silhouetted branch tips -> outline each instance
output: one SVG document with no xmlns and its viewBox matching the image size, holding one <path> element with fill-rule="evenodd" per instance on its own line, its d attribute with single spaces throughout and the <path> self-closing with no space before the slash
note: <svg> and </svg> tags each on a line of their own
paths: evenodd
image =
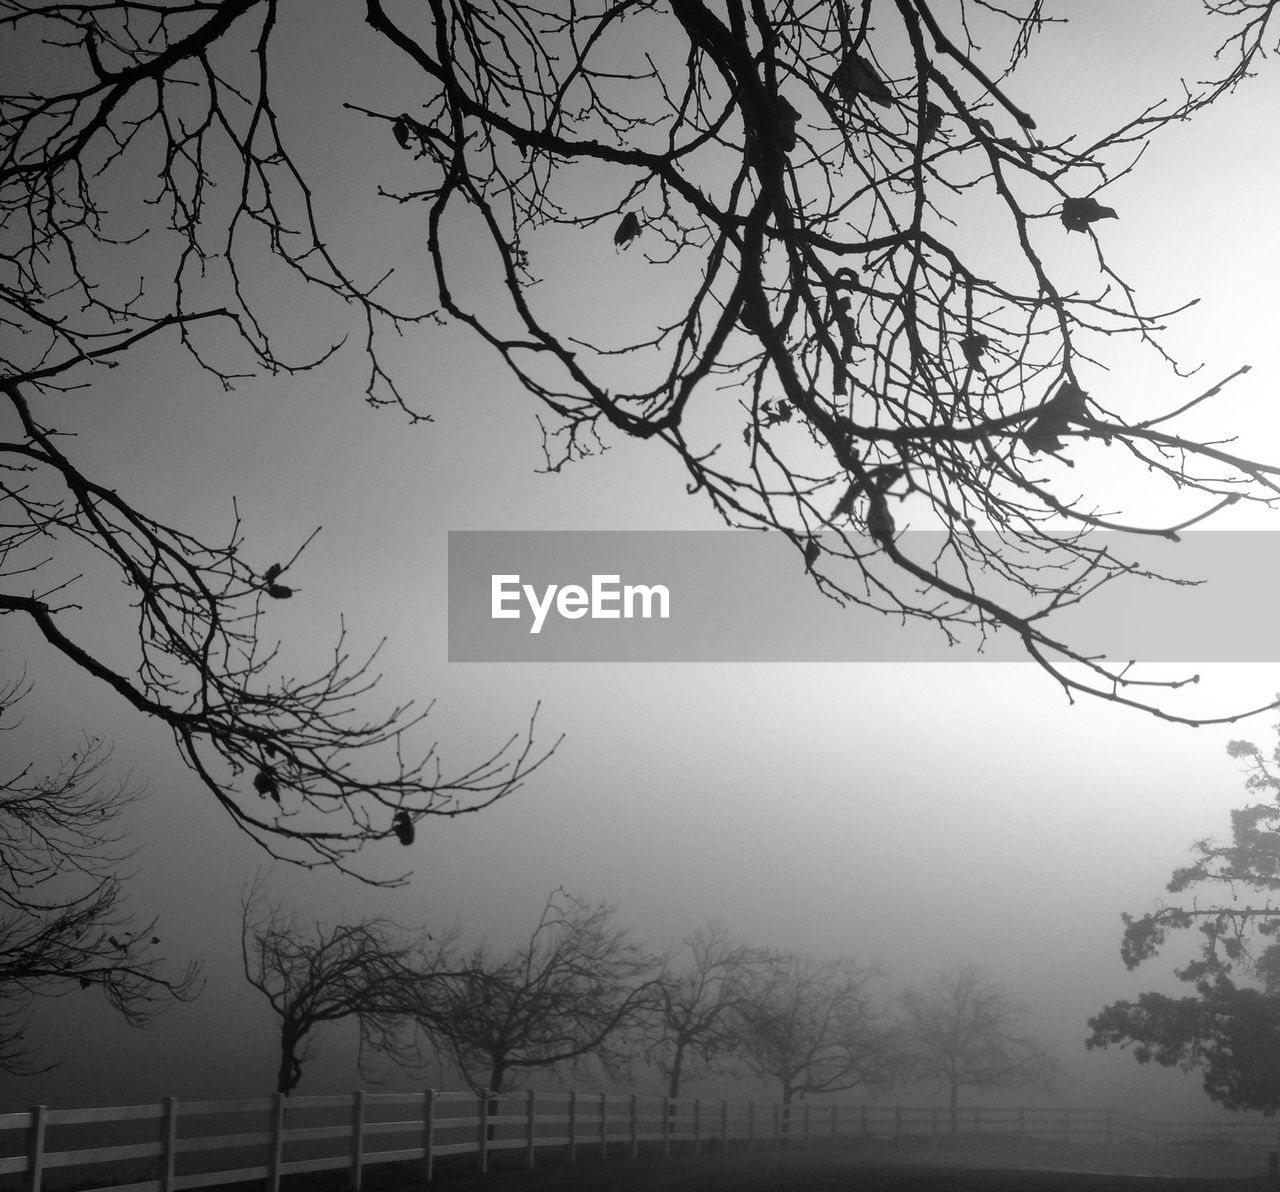
<svg viewBox="0 0 1280 1192">
<path fill-rule="evenodd" d="M 436 787 L 414 761 L 389 777 L 353 758 L 394 750 L 405 722 L 393 716 L 366 734 L 331 717 L 367 679 L 362 669 L 269 688 L 261 671 L 209 674 L 209 659 L 261 659 L 257 598 L 287 600 L 284 573 L 254 575 L 228 542 L 200 542 L 126 504 L 112 478 L 86 477 L 42 423 L 50 385 L 80 385 L 166 334 L 215 382 L 324 366 L 332 350 L 286 364 L 293 320 L 277 316 L 299 294 L 345 321 L 339 335 L 362 345 L 367 401 L 425 419 L 401 389 L 400 346 L 444 320 L 485 347 L 544 413 L 546 465 L 555 471 L 625 435 L 675 455 L 687 489 L 730 527 L 773 530 L 802 546 L 822 524 L 832 532 L 810 569 L 824 594 L 906 621 L 930 623 L 951 642 L 1006 633 L 1073 698 L 1083 694 L 1190 724 L 1208 720 L 1180 711 L 1186 676 L 1156 681 L 1098 660 L 1053 632 L 1056 613 L 1126 572 L 1098 543 L 1090 448 L 1062 456 L 1067 437 L 1118 446 L 1108 465 L 1129 469 L 1135 508 L 1178 507 L 1155 528 L 1115 511 L 1106 528 L 1165 536 L 1229 504 L 1280 505 L 1280 466 L 1178 419 L 1217 390 L 1190 399 L 1171 388 L 1188 371 L 1166 344 L 1180 310 L 1149 309 L 1092 237 L 1092 253 L 1060 260 L 1060 232 L 1090 232 L 1117 211 L 1063 187 L 1104 189 L 1134 169 L 1145 144 L 1227 95 L 1256 70 L 1274 30 L 1273 4 L 1205 4 L 1206 26 L 1219 49 L 1213 76 L 1169 104 L 1149 103 L 1085 138 L 1064 109 L 1049 139 L 1005 87 L 1035 87 L 1030 47 L 1055 31 L 1039 5 L 958 7 L 882 0 L 798 9 L 776 0 L 722 5 L 430 5 L 418 13 L 366 0 L 360 52 L 386 67 L 393 108 L 344 108 L 323 79 L 305 97 L 334 151 L 301 159 L 289 149 L 297 96 L 278 108 L 265 64 L 301 21 L 327 21 L 320 8 L 261 22 L 265 0 L 231 0 L 161 24 L 143 47 L 115 29 L 123 5 L 15 4 L 5 32 L 56 58 L 32 95 L 3 95 L 5 209 L 20 231 L 7 258 L 3 399 L 20 429 L 14 442 L 62 495 L 35 520 L 69 538 L 98 510 L 97 542 L 143 598 L 139 664 L 119 673 L 93 657 L 19 569 L 0 607 L 29 620 L 49 645 L 173 729 L 190 764 L 254 837 L 335 860 L 386 832 L 387 815 L 404 804 L 414 817 L 483 806 L 514 786 L 536 759 L 463 770 L 462 792 Z M 350 181 L 341 142 L 372 126 L 412 159 L 384 163 L 411 183 L 370 185 L 395 260 L 403 236 L 426 254 L 425 284 L 370 265 L 312 196 Z M 671 283 L 651 309 L 606 286 L 590 315 L 554 294 L 563 247 L 610 220 L 618 254 L 644 234 L 653 284 Z M 1111 392 L 1146 387 L 1151 399 L 1097 418 L 1043 395 L 1064 377 L 1085 388 L 1126 340 L 1163 371 L 1127 378 Z M 265 823 L 236 799 L 234 776 L 258 764 L 266 738 L 279 745 L 301 808 Z M 864 527 L 881 545 L 916 527 L 946 534 L 959 574 L 856 541 Z M 162 231 L 138 295 L 120 289 L 114 249 L 136 235 L 141 213 Z M 186 696 L 216 688 L 225 717 L 177 713 L 178 695 L 134 678 L 162 657 Z M 909 467 L 908 492 L 877 495 L 857 485 L 886 463 Z M 324 759 L 294 782 L 294 767 L 313 756 L 297 724 L 325 725 Z M 128 183 L 159 179 L 144 209 Z M 1045 592 L 1048 558 L 1061 582 Z"/>
<path fill-rule="evenodd" d="M 159 351 L 166 366 L 228 390 L 249 377 L 292 377 L 323 368 L 358 326 L 364 346 L 365 396 L 374 405 L 395 405 L 416 421 L 381 353 L 384 339 L 439 320 L 437 311 L 396 310 L 385 270 L 357 278 L 327 241 L 313 194 L 328 190 L 328 171 L 348 169 L 343 110 L 327 79 L 306 96 L 307 110 L 325 130 L 329 152 L 304 167 L 289 151 L 291 114 L 277 108 L 268 61 L 289 36 L 264 0 L 166 9 L 140 37 L 127 4 L 3 4 L 6 50 L 45 56 L 29 92 L 9 78 L 0 81 L 0 258 L 7 280 L 1 290 L 0 370 L 4 473 L 24 480 L 0 485 L 0 617 L 25 620 L 43 644 L 144 716 L 165 724 L 196 781 L 238 827 L 274 855 L 347 869 L 364 843 L 382 838 L 391 810 L 404 807 L 413 819 L 474 813 L 509 795 L 549 755 L 534 750 L 533 725 L 490 754 L 448 770 L 425 732 L 426 711 L 406 702 L 381 709 L 373 653 L 353 657 L 342 628 L 314 674 L 290 674 L 264 627 L 289 620 L 264 611 L 302 591 L 282 581 L 318 530 L 259 574 L 234 498 L 226 534 L 201 536 L 132 502 L 122 477 L 96 474 L 104 461 L 64 423 L 66 392 L 96 388 L 105 373 Z M 403 150 L 415 151 L 415 175 L 468 142 L 409 116 L 361 111 Z M 311 354 L 290 350 L 292 316 L 321 327 L 338 316 Z M 103 565 L 70 582 L 53 572 L 84 550 Z M 122 613 L 137 630 L 104 648 L 96 626 L 116 625 Z M 287 815 L 279 812 L 282 775 L 291 794 Z M 299 12 L 301 36 L 316 32 Z"/>
</svg>

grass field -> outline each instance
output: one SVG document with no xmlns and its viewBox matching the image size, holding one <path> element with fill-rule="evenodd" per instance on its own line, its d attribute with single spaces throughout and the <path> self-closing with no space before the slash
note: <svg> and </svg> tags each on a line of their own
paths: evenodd
<svg viewBox="0 0 1280 1192">
<path fill-rule="evenodd" d="M 1088 1146 L 1018 1140 L 963 1138 L 873 1143 L 826 1149 L 773 1150 L 725 1155 L 642 1155 L 637 1159 L 594 1160 L 572 1164 L 548 1161 L 533 1169 L 505 1165 L 480 1174 L 472 1162 L 438 1167 L 432 1186 L 444 1192 L 1245 1192 L 1271 1192 L 1267 1152 L 1254 1147 L 1214 1146 Z"/>
<path fill-rule="evenodd" d="M 1270 1152 L 1264 1144 L 1200 1140 L 1194 1143 L 1102 1143 L 1047 1141 L 1014 1134 L 969 1134 L 847 1140 L 838 1145 L 780 1146 L 757 1143 L 757 1149 L 695 1154 L 690 1148 L 668 1155 L 644 1143 L 639 1157 L 631 1158 L 625 1145 L 616 1146 L 607 1160 L 580 1150 L 577 1163 L 568 1164 L 566 1147 L 540 1149 L 535 1168 L 525 1167 L 523 1150 L 499 1150 L 490 1155 L 490 1171 L 481 1173 L 475 1153 L 437 1159 L 431 1184 L 424 1186 L 421 1162 L 370 1163 L 364 1170 L 363 1192 L 507 1192 L 1247 1192 L 1280 1192 L 1280 1182 L 1268 1179 Z M 285 1175 L 282 1192 L 347 1192 L 349 1172 L 334 1168 L 325 1172 Z M 100 1172 L 86 1182 L 50 1180 L 46 1186 L 55 1192 L 112 1185 Z M 260 1183 L 223 1186 L 225 1192 L 262 1192 Z M 20 1184 L 0 1182 L 0 1192 L 21 1192 Z"/>
</svg>

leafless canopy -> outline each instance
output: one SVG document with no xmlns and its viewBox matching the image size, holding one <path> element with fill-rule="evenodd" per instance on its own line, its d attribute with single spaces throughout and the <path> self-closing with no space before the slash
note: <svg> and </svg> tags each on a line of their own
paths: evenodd
<svg viewBox="0 0 1280 1192">
<path fill-rule="evenodd" d="M 913 1079 L 931 1081 L 948 1090 L 952 1131 L 957 1129 L 958 1092 L 965 1087 L 981 1090 L 1025 1086 L 1050 1087 L 1059 1065 L 1047 1047 L 1024 1027 L 1027 1008 L 1012 998 L 982 969 L 973 965 L 965 965 L 940 974 L 928 984 L 903 992 L 904 1025 L 902 1043 L 906 1074 Z"/>
<path fill-rule="evenodd" d="M 362 109 L 419 168 L 419 184 L 387 193 L 422 205 L 441 308 L 482 337 L 545 408 L 549 466 L 559 467 L 618 434 L 660 442 L 684 462 L 689 482 L 730 525 L 788 534 L 820 588 L 836 599 L 934 623 L 948 637 L 1011 633 L 1066 689 L 1158 711 L 1171 683 L 1098 662 L 1056 635 L 1050 616 L 1127 571 L 1090 531 L 1110 529 L 1170 537 L 1237 501 L 1276 502 L 1278 468 L 1178 429 L 1226 383 L 1189 387 L 1161 340 L 1170 311 L 1144 309 L 1105 251 L 1112 237 L 1141 235 L 1141 213 L 1110 208 L 1105 187 L 1133 167 L 1144 144 L 1165 125 L 1188 118 L 1243 80 L 1270 35 L 1273 2 L 1207 3 L 1206 38 L 1225 37 L 1214 78 L 1134 114 L 1096 139 L 1039 127 L 1034 61 L 1036 34 L 1056 17 L 1048 4 L 866 0 L 802 6 L 787 0 L 634 0 L 569 6 L 435 2 L 423 7 L 366 0 L 367 20 L 408 73 L 403 112 Z M 602 273 L 612 252 L 645 256 L 662 302 L 648 323 L 630 290 L 595 320 L 555 281 L 569 256 L 595 253 Z M 1180 510 L 1168 523 L 1148 524 L 1111 511 L 1070 468 L 1105 458 Z M 1132 406 L 1103 380 L 1108 354 L 1124 339 L 1150 349 L 1163 402 L 1148 393 Z M 899 534 L 905 525 L 944 533 L 939 551 L 922 557 Z M 478 236 L 501 291 L 474 285 Z M 590 284 L 598 306 L 609 288 L 597 276 Z"/>
<path fill-rule="evenodd" d="M 607 1065 L 621 1052 L 612 1046 L 652 996 L 651 973 L 655 963 L 614 921 L 615 908 L 609 903 L 592 904 L 562 889 L 549 895 L 536 926 L 525 943 L 499 959 L 483 943 L 450 967 L 455 969 L 427 983 L 419 1022 L 425 1034 L 451 1058 L 472 1089 L 497 1093 L 506 1090 L 513 1075 L 594 1057 Z"/>
<path fill-rule="evenodd" d="M 249 231 L 265 232 L 277 256 L 372 319 L 377 304 L 325 268 L 303 181 L 279 143 L 265 84 L 275 3 L 0 4 L 0 36 L 7 50 L 0 110 L 0 582 L 0 619 L 15 629 L 24 622 L 54 650 L 170 729 L 185 763 L 240 827 L 275 854 L 308 864 L 338 863 L 372 838 L 410 840 L 420 818 L 473 812 L 508 794 L 545 755 L 533 747 L 533 722 L 481 761 L 447 771 L 421 725 L 427 711 L 408 703 L 373 713 L 374 658 L 351 656 L 344 629 L 314 675 L 293 675 L 278 654 L 268 613 L 305 602 L 306 569 L 298 557 L 253 559 L 229 493 L 227 535 L 207 541 L 130 502 L 128 477 L 93 475 L 76 443 L 58 431 L 69 392 L 94 387 L 106 372 L 167 343 L 227 385 L 248 376 L 304 370 L 320 361 L 285 361 L 244 289 L 260 278 L 243 261 L 267 257 Z M 133 623 L 135 648 L 112 630 Z M 82 607 L 102 633 L 85 633 Z"/>
<path fill-rule="evenodd" d="M 718 1061 L 732 1054 L 740 1034 L 739 1014 L 754 971 L 770 963 L 768 953 L 736 942 L 723 927 L 707 926 L 687 938 L 678 952 L 666 962 L 656 984 L 645 1033 L 644 1056 L 667 1081 L 667 1095 L 678 1099 L 683 1083 L 693 1076 L 713 1070 Z"/>
<path fill-rule="evenodd" d="M 110 754 L 99 740 L 83 740 L 49 774 L 36 773 L 31 765 L 0 773 L 0 1070 L 16 1074 L 40 1070 L 45 1062 L 26 1043 L 26 1022 L 34 997 L 88 996 L 80 991 L 98 989 L 131 1025 L 145 1025 L 168 1004 L 194 996 L 199 976 L 194 965 L 174 973 L 163 964 L 157 920 L 141 921 L 126 907 L 127 854 L 120 814 L 138 796 L 125 785 L 111 784 L 107 770 Z M 14 708 L 29 688 L 17 681 L 0 690 L 0 733 L 18 727 Z"/>
<path fill-rule="evenodd" d="M 886 1027 L 872 998 L 872 983 L 880 974 L 848 960 L 827 960 L 776 952 L 765 964 L 754 967 L 738 1001 L 738 1055 L 761 1080 L 776 1084 L 785 1113 L 797 1097 L 843 1091 L 883 1080 L 890 1074 L 894 1060 Z"/>
<path fill-rule="evenodd" d="M 242 960 L 245 977 L 265 998 L 280 1023 L 280 1047 L 276 1091 L 287 1095 L 296 1087 L 321 1031 L 328 1024 L 352 1018 L 359 1023 L 362 1060 L 366 1050 L 397 1051 L 408 1008 L 414 1004 L 420 983 L 427 980 L 429 949 L 425 936 L 415 937 L 385 919 L 374 918 L 334 925 L 301 923 L 298 916 L 268 901 L 261 881 L 248 890 L 242 902 Z"/>
<path fill-rule="evenodd" d="M 288 9 L 274 0 L 0 1 L 0 28 L 11 56 L 0 106 L 0 321 L 5 337 L 1 612 L 30 621 L 49 644 L 168 726 L 198 777 L 256 839 L 332 861 L 391 829 L 389 818 L 469 811 L 507 793 L 535 761 L 528 734 L 461 774 L 399 752 L 407 710 L 360 719 L 374 674 L 340 645 L 318 678 L 272 680 L 273 651 L 259 640 L 264 609 L 292 594 L 295 560 L 245 559 L 238 522 L 221 542 L 204 542 L 127 503 L 113 478 L 88 476 L 56 431 L 59 393 L 88 384 L 144 346 L 172 340 L 220 381 L 320 367 L 338 344 L 295 359 L 274 316 L 284 278 L 347 313 L 367 360 L 366 397 L 410 412 L 388 343 L 441 319 L 466 325 L 501 358 L 543 411 L 549 465 L 557 468 L 618 434 L 661 443 L 687 467 L 689 483 L 729 524 L 786 533 L 825 593 L 967 636 L 1009 632 L 1068 690 L 1159 711 L 1166 683 L 1098 662 L 1055 635 L 1049 615 L 1126 571 L 1088 532 L 1110 527 L 1170 536 L 1238 500 L 1275 503 L 1277 467 L 1179 430 L 1184 416 L 1217 396 L 1222 384 L 1184 386 L 1175 367 L 1135 411 L 1101 379 L 1109 346 L 1127 338 L 1172 365 L 1160 338 L 1170 311 L 1147 310 L 1107 260 L 1112 237 L 1141 235 L 1140 213 L 1113 210 L 1106 190 L 1153 135 L 1233 90 L 1269 47 L 1275 0 L 1206 1 L 1206 41 L 1222 43 L 1214 74 L 1084 140 L 1036 122 L 1035 37 L 1057 15 L 1041 0 L 1010 8 L 977 0 L 839 0 L 803 8 L 787 0 L 604 0 L 571 4 L 350 1 Z M 336 137 L 384 137 L 387 209 L 409 215 L 436 279 L 434 300 L 399 310 L 383 271 L 366 276 L 312 201 L 325 179 L 291 147 L 300 136 L 275 89 L 328 16 L 358 12 L 404 98 L 393 105 L 362 103 L 363 80 L 326 82 L 301 107 Z M 139 646 L 131 669 L 110 665 L 65 627 L 78 595 L 44 563 L 49 543 L 86 544 L 134 600 Z M 586 312 L 560 271 L 566 260 L 620 253 L 649 262 L 663 312 L 641 324 L 630 298 Z M 1069 467 L 1108 452 L 1152 495 L 1177 495 L 1174 520 L 1151 526 L 1112 512 Z M 899 534 L 905 524 L 944 532 L 941 552 L 920 558 Z M 355 757 L 386 756 L 383 772 Z"/>
</svg>

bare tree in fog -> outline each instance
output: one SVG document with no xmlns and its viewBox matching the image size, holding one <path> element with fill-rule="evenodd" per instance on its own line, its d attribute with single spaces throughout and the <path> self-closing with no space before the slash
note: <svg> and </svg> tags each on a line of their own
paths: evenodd
<svg viewBox="0 0 1280 1192">
<path fill-rule="evenodd" d="M 958 1130 L 958 1099 L 961 1088 L 984 1090 L 1012 1087 L 1050 1088 L 1060 1064 L 1045 1044 L 1021 1028 L 1029 1009 L 1012 998 L 979 966 L 966 965 L 939 974 L 930 982 L 902 993 L 903 1026 L 899 1037 L 904 1075 L 913 1080 L 935 1081 L 947 1090 L 951 1130 Z"/>
<path fill-rule="evenodd" d="M 234 823 L 275 857 L 348 868 L 351 855 L 370 840 L 412 842 L 415 821 L 473 813 L 510 794 L 553 751 L 534 748 L 534 720 L 485 758 L 447 773 L 434 743 L 420 743 L 427 714 L 404 704 L 382 714 L 361 714 L 375 698 L 374 657 L 353 661 L 342 633 L 318 671 L 306 677 L 276 676 L 279 649 L 265 636 L 282 628 L 276 605 L 295 590 L 279 581 L 288 566 L 250 562 L 238 519 L 225 541 L 209 544 L 151 516 L 81 469 L 27 396 L 43 388 L 0 380 L 16 418 L 10 442 L 0 441 L 0 503 L 7 511 L 0 547 L 0 618 L 28 619 L 48 646 L 115 691 L 134 709 L 169 726 L 178 752 L 203 788 L 225 808 Z M 76 638 L 84 605 L 125 632 Z M 65 569 L 83 546 L 89 549 L 94 582 L 77 582 Z M 133 657 L 125 650 L 131 616 L 135 633 Z M 69 370 L 85 362 L 78 356 L 66 362 Z"/>
<path fill-rule="evenodd" d="M 737 942 L 722 927 L 708 926 L 686 939 L 677 955 L 668 961 L 657 981 L 653 1006 L 645 1018 L 644 1056 L 667 1080 L 667 1094 L 672 1100 L 680 1096 L 682 1085 L 695 1071 L 712 1071 L 717 1060 L 732 1053 L 741 1031 L 737 1018 L 754 967 L 768 962 L 766 954 Z"/>
<path fill-rule="evenodd" d="M 137 495 L 154 462 L 130 456 L 125 474 L 99 474 L 93 449 L 74 440 L 78 397 L 114 370 L 151 385 L 157 358 L 173 372 L 195 368 L 222 390 L 253 376 L 298 374 L 331 358 L 337 343 L 314 353 L 276 352 L 268 324 L 245 305 L 261 279 L 256 262 L 272 256 L 253 236 L 280 215 L 290 226 L 317 228 L 277 188 L 289 159 L 265 146 L 275 122 L 264 94 L 253 100 L 255 62 L 266 71 L 267 42 L 256 51 L 242 39 L 256 20 L 274 24 L 276 3 L 46 5 L 2 0 L 0 24 L 6 55 L 0 98 L 0 617 L 8 633 L 71 663 L 144 715 L 166 725 L 185 764 L 237 825 L 277 857 L 345 866 L 353 852 L 372 840 L 408 842 L 416 821 L 477 811 L 511 793 L 547 753 L 534 747 L 534 722 L 470 761 L 445 767 L 415 702 L 378 705 L 376 654 L 354 655 L 344 626 L 310 669 L 294 674 L 278 649 L 296 613 L 327 580 L 298 550 L 277 559 L 263 554 L 227 491 L 223 530 L 194 534 Z M 325 281 L 320 257 L 306 254 L 318 269 L 292 261 L 335 297 L 371 311 L 369 297 Z M 288 259 L 294 233 L 277 224 L 268 236 Z M 277 493 L 287 509 L 288 487 L 282 477 Z"/>
<path fill-rule="evenodd" d="M 655 960 L 613 921 L 617 909 L 610 903 L 593 904 L 561 889 L 549 895 L 534 929 L 524 943 L 500 958 L 484 943 L 456 957 L 452 972 L 428 983 L 418 1021 L 425 1034 L 452 1059 L 470 1088 L 477 1092 L 505 1092 L 514 1076 L 592 1057 L 609 1066 L 621 1062 L 627 1050 L 621 1038 L 654 995 Z"/>
<path fill-rule="evenodd" d="M 777 1086 L 781 1100 L 784 1134 L 788 1131 L 793 1101 L 807 1096 L 844 1091 L 885 1080 L 891 1073 L 895 1059 L 890 1032 L 872 996 L 871 985 L 881 974 L 844 959 L 822 960 L 776 951 L 763 965 L 753 967 L 739 1002 L 737 1052 L 757 1078 Z"/>
<path fill-rule="evenodd" d="M 426 937 L 414 937 L 387 919 L 375 918 L 344 924 L 302 923 L 297 915 L 267 901 L 262 883 L 255 883 L 242 899 L 242 960 L 245 979 L 264 996 L 281 1026 L 276 1089 L 281 1094 L 293 1092 L 324 1026 L 353 1018 L 359 1025 L 361 1061 L 368 1050 L 398 1052 L 411 1005 L 420 999 L 419 985 L 430 978 L 432 950 Z"/>
<path fill-rule="evenodd" d="M 1207 837 L 1193 844 L 1194 863 L 1174 870 L 1166 890 L 1181 899 L 1138 917 L 1125 912 L 1121 956 L 1130 971 L 1158 955 L 1171 934 L 1197 928 L 1194 958 L 1175 971 L 1178 978 L 1192 987 L 1195 994 L 1176 998 L 1156 991 L 1110 1004 L 1090 1020 L 1089 1048 L 1129 1048 L 1138 1062 L 1202 1070 L 1205 1092 L 1229 1108 L 1280 1112 L 1280 943 L 1273 942 L 1280 931 L 1280 907 L 1273 902 L 1280 889 L 1280 744 L 1267 755 L 1252 742 L 1237 739 L 1228 745 L 1229 756 L 1247 763 L 1246 789 L 1262 800 L 1231 812 L 1232 841 L 1223 844 Z"/>
<path fill-rule="evenodd" d="M 1236 501 L 1276 502 L 1278 467 L 1190 425 L 1247 366 L 1190 386 L 1165 337 L 1173 310 L 1141 302 L 1113 261 L 1117 244 L 1149 240 L 1142 213 L 1111 194 L 1150 142 L 1235 89 L 1263 60 L 1277 0 L 1205 1 L 1206 77 L 1084 132 L 1071 111 L 1049 116 L 1035 57 L 1057 16 L 1046 3 L 939 5 L 930 0 L 660 4 L 653 0 L 394 7 L 377 0 L 292 8 L 273 0 L 168 5 L 0 0 L 9 71 L 0 104 L 0 324 L 6 328 L 2 497 L 15 535 L 1 608 L 142 711 L 164 720 L 199 779 L 258 840 L 308 846 L 328 860 L 388 831 L 392 814 L 454 813 L 504 795 L 529 764 L 528 741 L 447 779 L 394 751 L 403 712 L 346 719 L 373 677 L 341 647 L 315 677 L 266 682 L 280 604 L 323 581 L 293 560 L 256 559 L 238 524 L 208 543 L 131 505 L 124 477 L 88 475 L 56 432 L 74 421 L 63 394 L 153 351 L 177 351 L 218 384 L 324 367 L 348 335 L 363 352 L 365 398 L 423 419 L 394 346 L 445 321 L 466 329 L 505 365 L 540 415 L 548 465 L 559 469 L 621 437 L 648 441 L 680 463 L 693 493 L 725 524 L 784 533 L 816 584 L 833 598 L 934 625 L 947 640 L 1009 634 L 1066 691 L 1202 722 L 1167 702 L 1193 675 L 1169 678 L 1101 660 L 1057 632 L 1054 614 L 1133 570 L 1097 529 L 1173 538 Z M 39 541 L 88 548 L 138 599 L 134 661 L 117 667 L 73 633 L 71 605 L 111 606 L 116 592 L 45 564 Z M 624 253 L 664 289 L 661 313 L 641 320 L 628 285 L 581 303 L 565 256 L 609 262 Z M 386 148 L 365 193 L 385 197 L 381 244 L 313 201 L 368 163 L 371 142 Z M 365 69 L 315 80 L 298 45 L 339 37 Z M 1108 381 L 1118 341 L 1130 341 L 1156 368 L 1134 394 Z M 309 296 L 323 338 L 298 345 L 295 313 Z M 899 533 L 906 526 L 942 531 L 940 554 L 916 548 Z M 428 285 L 393 274 L 408 252 L 422 255 Z M 281 818 L 274 794 L 318 817 Z M 298 148 L 310 129 L 324 129 L 324 148 Z M 390 772 L 354 760 L 386 753 Z M 1155 522 L 1137 510 L 1175 508 Z"/>
<path fill-rule="evenodd" d="M 16 1075 L 52 1068 L 26 1040 L 28 1016 L 35 998 L 83 996 L 81 991 L 98 989 L 131 1026 L 144 1026 L 171 1002 L 188 1000 L 197 993 L 198 975 L 195 964 L 172 972 L 163 960 L 157 919 L 141 920 L 127 905 L 123 813 L 139 796 L 124 783 L 112 783 L 107 772 L 111 752 L 99 739 L 86 737 L 46 774 L 29 764 L 0 772 L 0 1070 Z M 20 678 L 0 688 L 0 735 L 18 727 L 14 709 L 30 688 Z"/>
</svg>

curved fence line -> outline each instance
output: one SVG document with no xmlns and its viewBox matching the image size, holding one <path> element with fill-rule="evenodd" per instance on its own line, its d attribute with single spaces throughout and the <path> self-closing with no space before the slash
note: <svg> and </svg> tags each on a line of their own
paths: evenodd
<svg viewBox="0 0 1280 1192">
<path fill-rule="evenodd" d="M 181 1102 L 172 1097 L 153 1105 L 76 1109 L 35 1108 L 0 1115 L 0 1174 L 20 1177 L 16 1183 L 0 1182 L 32 1192 L 70 1182 L 89 1192 L 168 1192 L 260 1181 L 267 1192 L 278 1192 L 284 1176 L 338 1169 L 346 1171 L 348 1188 L 360 1192 L 366 1167 L 381 1163 L 415 1162 L 425 1182 L 431 1181 L 437 1159 L 473 1153 L 482 1172 L 496 1151 L 522 1151 L 524 1165 L 535 1166 L 539 1151 L 555 1150 L 570 1162 L 620 1153 L 635 1157 L 643 1147 L 669 1153 L 674 1145 L 694 1153 L 790 1143 L 817 1145 L 868 1139 L 961 1133 L 1015 1136 L 1044 1141 L 1161 1144 L 1198 1142 L 1280 1148 L 1280 1123 L 1220 1120 L 1160 1122 L 1113 1110 L 1029 1107 L 968 1107 L 952 1118 L 947 1109 L 872 1105 L 823 1105 L 696 1099 L 571 1091 L 492 1095 L 427 1090 L 419 1093 L 383 1093 Z M 54 1170 L 72 1178 L 51 1181 Z"/>
</svg>

